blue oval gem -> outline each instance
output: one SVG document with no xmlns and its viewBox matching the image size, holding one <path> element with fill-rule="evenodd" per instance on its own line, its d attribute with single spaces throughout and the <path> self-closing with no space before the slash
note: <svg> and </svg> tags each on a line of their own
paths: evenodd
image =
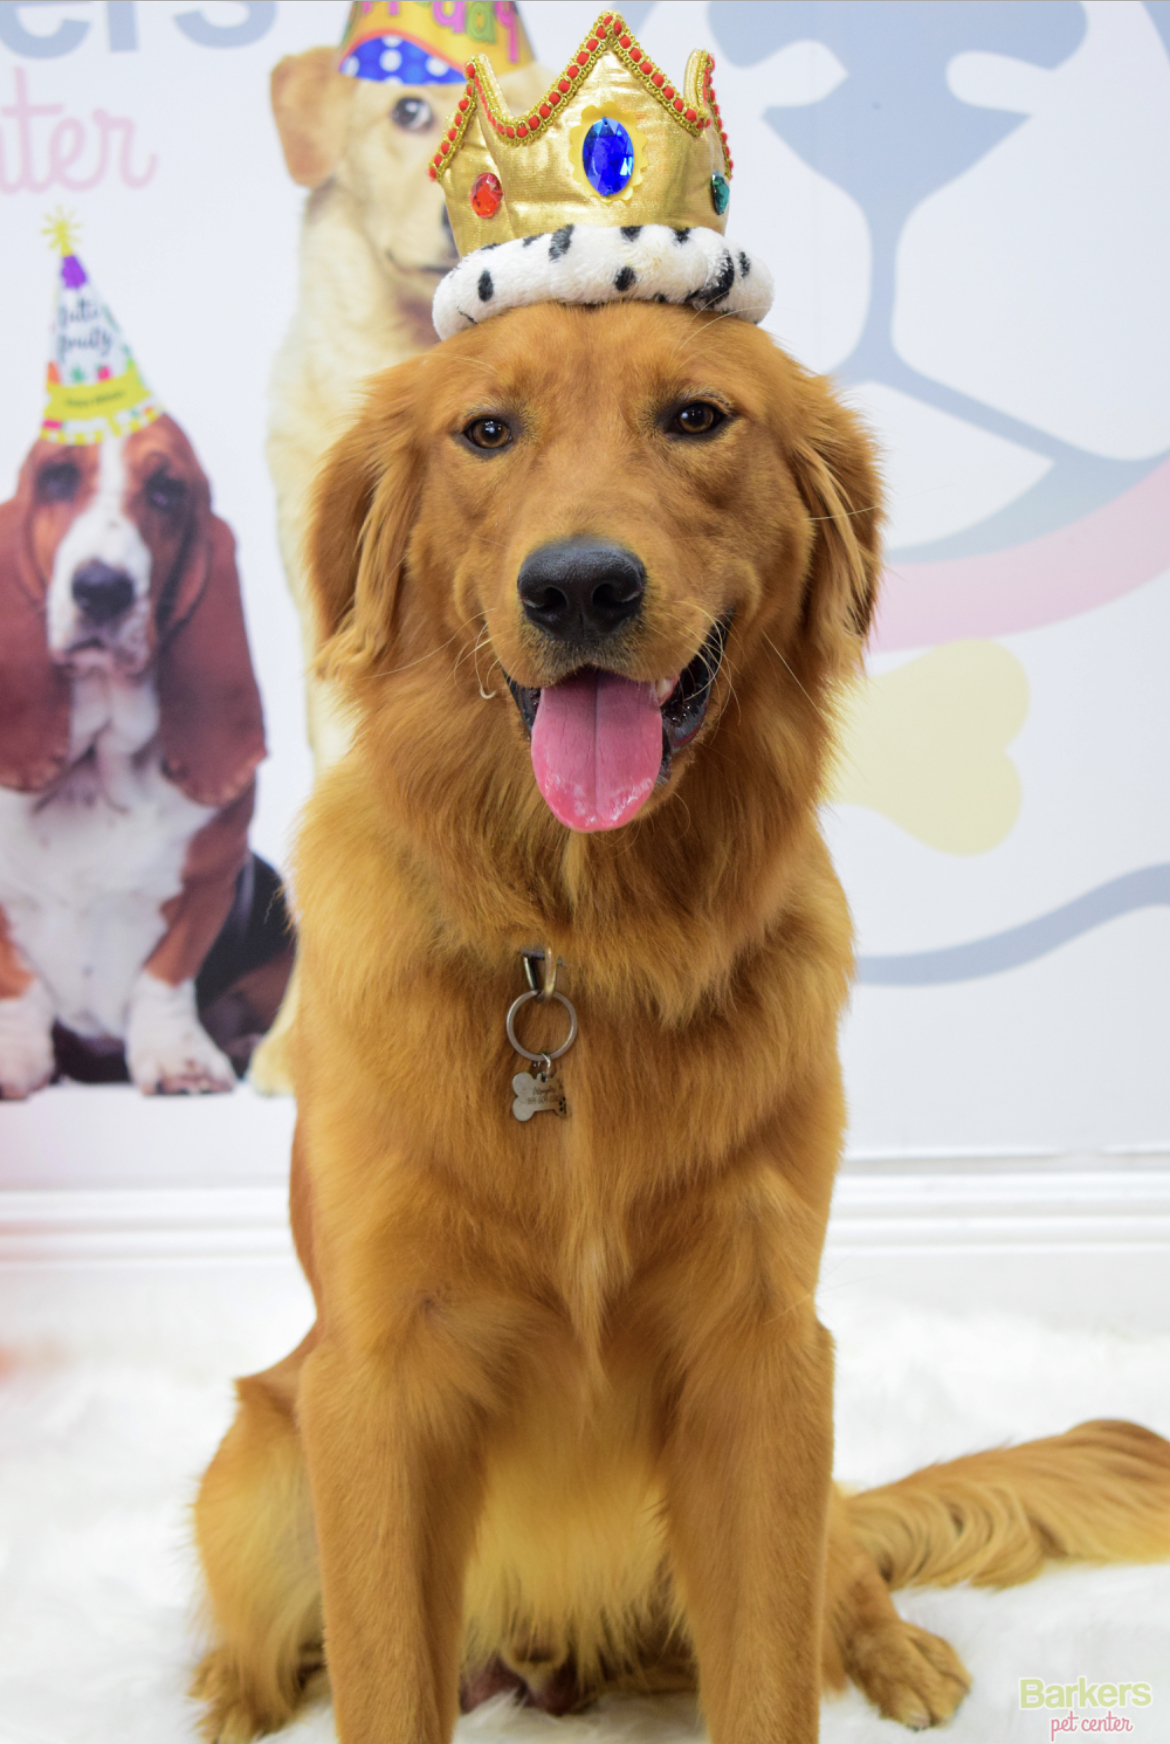
<svg viewBox="0 0 1170 1744">
<path fill-rule="evenodd" d="M 713 174 L 711 178 L 711 193 L 713 205 L 717 214 L 721 216 L 727 212 L 730 198 L 730 191 L 728 182 L 722 175 Z"/>
<path fill-rule="evenodd" d="M 582 151 L 583 168 L 590 184 L 602 197 L 610 197 L 621 192 L 630 183 L 634 168 L 634 149 L 629 133 L 620 123 L 609 118 L 602 118 L 591 126 L 585 136 Z"/>
</svg>

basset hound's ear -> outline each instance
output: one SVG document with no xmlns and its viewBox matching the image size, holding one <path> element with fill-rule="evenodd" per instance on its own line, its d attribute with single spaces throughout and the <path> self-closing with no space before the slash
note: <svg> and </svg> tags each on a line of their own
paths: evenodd
<svg viewBox="0 0 1170 1744">
<path fill-rule="evenodd" d="M 355 423 L 334 445 L 315 484 L 313 516 L 307 546 L 310 591 L 322 648 L 317 665 L 322 676 L 352 686 L 377 672 L 391 639 L 397 593 L 416 516 L 422 480 L 422 460 L 417 408 L 420 384 L 428 368 L 429 354 L 420 355 L 372 379 Z"/>
<path fill-rule="evenodd" d="M 193 526 L 177 583 L 169 593 L 167 622 L 163 625 L 156 667 L 164 773 L 197 803 L 221 807 L 236 799 L 248 786 L 265 752 L 263 715 L 248 646 L 231 530 L 205 508 Z"/>
<path fill-rule="evenodd" d="M 796 481 L 814 528 L 813 552 L 805 599 L 805 631 L 815 651 L 825 658 L 831 671 L 844 676 L 858 669 L 876 607 L 881 568 L 884 492 L 878 470 L 876 445 L 860 418 L 842 403 L 824 378 L 807 377 L 803 385 L 805 405 L 800 437 L 791 455 Z"/>
<path fill-rule="evenodd" d="M 49 656 L 45 603 L 46 585 L 38 574 L 32 544 L 33 485 L 37 447 L 23 466 L 15 498 L 0 506 L 0 785 L 24 792 L 38 792 L 50 785 L 68 764 L 71 688 L 67 677 Z"/>
<path fill-rule="evenodd" d="M 283 58 L 272 71 L 270 82 L 271 101 L 288 172 L 295 182 L 310 189 L 321 185 L 334 173 L 344 152 L 349 111 L 358 82 L 337 71 L 337 49 L 321 47 Z"/>
</svg>

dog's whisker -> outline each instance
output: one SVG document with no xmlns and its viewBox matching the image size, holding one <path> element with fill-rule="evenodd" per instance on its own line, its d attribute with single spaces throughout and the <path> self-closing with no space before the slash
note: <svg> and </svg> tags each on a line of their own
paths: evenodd
<svg viewBox="0 0 1170 1744">
<path fill-rule="evenodd" d="M 792 678 L 797 687 L 809 702 L 814 706 L 813 699 L 800 681 L 797 675 L 786 658 L 765 633 L 760 631 L 762 638 L 772 650 Z"/>
<path fill-rule="evenodd" d="M 493 700 L 499 692 L 485 690 L 484 682 L 479 670 L 478 654 L 486 638 L 490 644 L 489 626 L 485 621 L 473 647 L 472 652 L 478 690 L 480 697 L 484 700 Z M 487 670 L 489 678 L 494 667 L 501 665 L 493 650 L 493 659 Z"/>
<path fill-rule="evenodd" d="M 879 502 L 835 513 L 819 515 L 811 515 L 807 517 L 810 523 L 831 522 L 842 521 L 860 517 L 880 511 L 882 506 Z"/>
<path fill-rule="evenodd" d="M 444 641 L 415 659 L 388 670 L 383 676 L 389 677 L 397 675 L 421 664 L 446 648 L 458 637 L 461 631 L 457 630 Z"/>
</svg>

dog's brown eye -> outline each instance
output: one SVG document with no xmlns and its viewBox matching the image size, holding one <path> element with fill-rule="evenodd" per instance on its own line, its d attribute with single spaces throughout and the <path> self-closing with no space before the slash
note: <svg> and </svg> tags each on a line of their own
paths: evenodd
<svg viewBox="0 0 1170 1744">
<path fill-rule="evenodd" d="M 164 511 L 176 509 L 186 497 L 186 487 L 182 482 L 159 472 L 148 481 L 145 492 L 147 499 L 154 507 Z"/>
<path fill-rule="evenodd" d="M 43 502 L 60 502 L 73 500 L 80 483 L 80 471 L 72 462 L 60 462 L 45 467 L 40 474 L 37 483 L 37 495 Z"/>
<path fill-rule="evenodd" d="M 512 435 L 509 425 L 501 419 L 489 416 L 475 419 L 466 426 L 463 435 L 474 446 L 481 449 L 502 449 L 511 443 Z"/>
<path fill-rule="evenodd" d="M 675 432 L 687 435 L 704 435 L 710 433 L 726 420 L 726 413 L 718 406 L 708 402 L 694 401 L 682 407 L 675 415 L 671 423 L 671 429 Z"/>
<path fill-rule="evenodd" d="M 408 131 L 421 131 L 430 126 L 434 118 L 432 108 L 424 99 L 414 96 L 398 99 L 391 112 L 391 119 L 396 126 Z"/>
</svg>

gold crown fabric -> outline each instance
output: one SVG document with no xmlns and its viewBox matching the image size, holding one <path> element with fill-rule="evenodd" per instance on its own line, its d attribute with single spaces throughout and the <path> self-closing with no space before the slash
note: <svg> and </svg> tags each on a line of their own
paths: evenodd
<svg viewBox="0 0 1170 1744">
<path fill-rule="evenodd" d="M 723 241 L 733 164 L 712 82 L 713 58 L 701 49 L 691 54 L 681 87 L 653 63 L 616 12 L 602 14 L 578 51 L 539 102 L 518 116 L 508 111 L 490 65 L 481 57 L 466 65 L 467 84 L 429 171 L 443 189 L 461 264 L 441 282 L 434 303 L 434 325 L 442 338 L 519 305 L 549 300 L 592 305 L 622 299 L 684 303 L 760 321 L 772 303 L 772 284 L 766 266 Z"/>
<path fill-rule="evenodd" d="M 711 81 L 713 58 L 702 50 L 692 54 L 680 88 L 644 52 L 617 13 L 602 14 L 577 53 L 538 103 L 518 116 L 508 111 L 490 64 L 481 56 L 468 63 L 466 88 L 430 169 L 446 195 L 453 234 L 461 254 L 517 237 L 550 232 L 566 224 L 663 224 L 723 229 L 733 167 Z M 622 188 L 607 194 L 591 184 L 582 160 L 589 127 L 606 118 L 624 130 L 632 151 L 632 171 Z M 484 175 L 497 178 L 499 203 L 486 215 L 474 189 Z"/>
</svg>

